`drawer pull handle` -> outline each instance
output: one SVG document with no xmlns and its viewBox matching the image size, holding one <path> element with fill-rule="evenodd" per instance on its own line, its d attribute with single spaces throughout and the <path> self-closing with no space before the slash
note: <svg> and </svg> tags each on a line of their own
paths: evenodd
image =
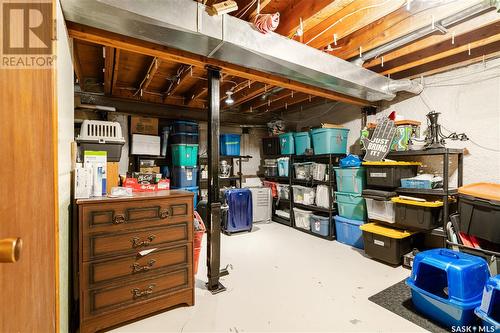
<svg viewBox="0 0 500 333">
<path fill-rule="evenodd" d="M 153 293 L 153 290 L 156 285 L 154 284 L 152 284 L 148 286 L 149 287 L 141 291 L 139 288 L 135 288 L 131 290 L 132 295 L 133 293 L 133 298 L 135 299 L 143 297 L 146 297 Z"/>
<path fill-rule="evenodd" d="M 147 264 L 142 266 L 140 264 L 136 263 L 135 262 L 132 266 L 131 264 L 132 272 L 132 273 L 145 272 L 150 270 L 154 265 L 156 261 L 157 260 L 152 259 L 150 260 L 149 260 Z"/>
<path fill-rule="evenodd" d="M 169 209 L 166 209 L 159 212 L 161 213 L 159 215 L 161 219 L 164 219 L 169 217 L 170 215 L 170 211 Z"/>
<path fill-rule="evenodd" d="M 113 217 L 113 223 L 116 224 L 120 224 L 125 222 L 125 218 L 124 215 L 119 214 L 114 216 Z"/>
<path fill-rule="evenodd" d="M 152 241 L 156 238 L 156 236 L 152 234 L 153 235 L 148 236 L 147 239 L 141 241 L 139 237 L 134 237 L 131 239 L 132 245 L 133 248 L 144 247 L 145 247 L 149 246 Z"/>
</svg>

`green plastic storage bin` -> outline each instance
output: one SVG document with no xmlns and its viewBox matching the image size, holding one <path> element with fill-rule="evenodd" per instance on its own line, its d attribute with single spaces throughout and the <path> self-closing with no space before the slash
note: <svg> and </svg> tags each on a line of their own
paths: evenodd
<svg viewBox="0 0 500 333">
<path fill-rule="evenodd" d="M 320 128 L 311 130 L 314 152 L 316 155 L 327 154 L 346 154 L 347 150 L 347 141 L 348 137 L 349 129 L 341 128 Z"/>
<path fill-rule="evenodd" d="M 366 210 L 365 201 L 363 197 L 359 194 L 353 193 L 339 192 L 335 192 L 335 196 L 338 209 L 338 215 L 347 219 L 360 220 L 362 221 L 366 220 Z"/>
<path fill-rule="evenodd" d="M 336 177 L 337 189 L 340 192 L 347 192 L 361 194 L 366 184 L 366 175 L 365 168 L 361 167 L 351 168 L 346 168 L 334 167 Z"/>
<path fill-rule="evenodd" d="M 298 155 L 305 155 L 306 150 L 312 148 L 311 143 L 311 137 L 309 132 L 296 132 L 295 134 L 294 132 L 295 148 L 295 154 Z"/>
<path fill-rule="evenodd" d="M 197 165 L 198 150 L 199 144 L 171 144 L 172 158 L 172 162 L 173 166 L 189 166 L 193 167 Z"/>
<path fill-rule="evenodd" d="M 283 155 L 290 155 L 295 154 L 295 150 L 294 133 L 291 132 L 287 133 L 279 134 L 281 153 Z"/>
</svg>

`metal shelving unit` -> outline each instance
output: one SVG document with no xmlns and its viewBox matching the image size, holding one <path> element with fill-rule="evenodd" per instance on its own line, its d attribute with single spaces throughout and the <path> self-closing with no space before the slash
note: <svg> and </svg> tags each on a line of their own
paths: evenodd
<svg viewBox="0 0 500 333">
<path fill-rule="evenodd" d="M 413 151 L 392 152 L 388 154 L 388 158 L 412 157 L 419 156 L 441 156 L 443 163 L 443 188 L 435 189 L 421 189 L 399 188 L 396 189 L 396 193 L 438 196 L 443 200 L 443 226 L 432 232 L 434 234 L 446 238 L 446 234 L 445 232 L 450 213 L 449 196 L 454 196 L 458 194 L 458 188 L 462 186 L 463 182 L 463 149 L 445 148 L 436 148 L 438 149 L 433 149 Z M 458 161 L 457 170 L 457 183 L 456 187 L 450 187 L 449 180 L 449 164 L 451 156 L 456 156 Z"/>
<path fill-rule="evenodd" d="M 327 237 L 316 234 L 311 231 L 296 227 L 294 219 L 293 208 L 295 207 L 306 210 L 327 214 L 331 222 L 336 211 L 334 204 L 333 192 L 337 190 L 332 167 L 338 165 L 340 158 L 345 157 L 345 154 L 327 154 L 325 155 L 313 155 L 309 156 L 303 155 L 280 155 L 266 156 L 263 158 L 270 158 L 289 157 L 289 177 L 263 177 L 267 180 L 289 185 L 290 187 L 290 200 L 280 200 L 280 204 L 283 203 L 287 204 L 290 212 L 290 219 L 288 220 L 274 214 L 274 204 L 273 207 L 273 221 L 287 225 L 302 232 L 307 233 L 320 238 L 330 240 L 336 240 L 333 224 Z M 316 206 L 299 204 L 294 202 L 293 197 L 293 189 L 292 185 L 300 185 L 313 187 L 319 185 L 327 185 L 329 188 L 329 204 L 330 208 L 324 208 Z M 293 178 L 294 172 L 293 164 L 297 162 L 308 162 L 306 161 L 322 163 L 327 165 L 328 181 L 322 181 L 297 179 Z"/>
<path fill-rule="evenodd" d="M 242 160 L 252 158 L 252 156 L 246 155 L 244 156 L 220 156 L 220 160 L 227 160 L 231 165 L 231 173 L 229 177 L 223 177 L 219 176 L 219 182 L 221 183 L 228 182 L 230 186 L 241 187 L 243 182 L 242 165 Z M 200 189 L 208 189 L 207 179 L 201 179 L 201 170 L 199 176 Z M 208 157 L 203 157 L 199 156 L 199 165 L 206 164 L 208 163 Z M 233 166 L 234 166 L 233 160 L 238 160 L 238 171 L 235 175 Z M 205 163 L 201 162 L 205 160 Z"/>
</svg>

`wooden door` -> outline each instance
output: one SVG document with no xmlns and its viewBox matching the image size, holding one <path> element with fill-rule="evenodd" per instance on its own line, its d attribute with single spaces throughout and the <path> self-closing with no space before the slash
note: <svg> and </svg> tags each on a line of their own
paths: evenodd
<svg viewBox="0 0 500 333">
<path fill-rule="evenodd" d="M 56 207 L 56 146 L 55 69 L 14 69 L 1 67 L 0 73 L 0 240 L 11 237 L 20 237 L 23 243 L 18 262 L 12 263 L 0 263 L 0 332 L 55 332 L 57 325 L 57 305 L 56 224 L 57 220 Z"/>
</svg>

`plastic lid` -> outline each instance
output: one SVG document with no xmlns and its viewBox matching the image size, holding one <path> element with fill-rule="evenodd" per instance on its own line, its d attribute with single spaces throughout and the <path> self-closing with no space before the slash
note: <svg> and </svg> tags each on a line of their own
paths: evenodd
<svg viewBox="0 0 500 333">
<path fill-rule="evenodd" d="M 420 166 L 423 164 L 420 162 L 415 162 L 395 161 L 381 161 L 379 162 L 365 162 L 361 163 L 364 165 L 373 166 L 410 166 L 417 165 L 415 166 Z"/>
<path fill-rule="evenodd" d="M 402 239 L 410 236 L 414 234 L 416 232 L 411 232 L 404 230 L 400 230 L 387 227 L 374 223 L 368 223 L 360 226 L 360 229 L 364 231 L 369 232 L 388 237 L 396 239 Z"/>
<path fill-rule="evenodd" d="M 415 201 L 413 200 L 402 199 L 398 197 L 394 197 L 396 198 L 391 198 L 391 201 L 397 203 L 411 205 L 426 207 L 430 207 L 432 208 L 444 206 L 442 201 L 426 202 Z"/>
<path fill-rule="evenodd" d="M 459 193 L 485 199 L 491 200 L 500 201 L 500 184 L 492 183 L 475 183 L 466 185 L 459 188 L 458 191 Z"/>
</svg>

